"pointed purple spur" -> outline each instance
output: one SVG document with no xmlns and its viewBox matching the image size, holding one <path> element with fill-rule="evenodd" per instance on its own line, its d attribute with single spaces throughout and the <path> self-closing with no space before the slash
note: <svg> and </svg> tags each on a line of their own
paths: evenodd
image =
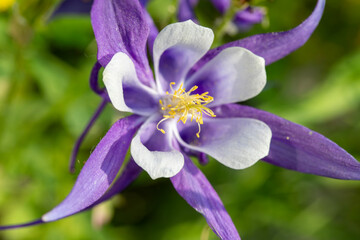
<svg viewBox="0 0 360 240">
<path fill-rule="evenodd" d="M 288 31 L 262 34 L 252 36 L 239 40 L 225 44 L 208 52 L 196 65 L 193 69 L 194 70 L 198 69 L 213 58 L 224 49 L 231 47 L 243 47 L 264 58 L 267 66 L 268 65 L 278 60 L 283 58 L 306 43 L 309 38 L 318 25 L 322 16 L 325 5 L 325 0 L 318 0 L 317 4 L 313 12 L 305 21 L 295 28 Z"/>
</svg>

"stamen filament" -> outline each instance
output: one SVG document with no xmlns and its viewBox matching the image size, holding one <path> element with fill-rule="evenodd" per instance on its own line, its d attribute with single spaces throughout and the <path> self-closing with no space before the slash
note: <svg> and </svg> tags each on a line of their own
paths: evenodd
<svg viewBox="0 0 360 240">
<path fill-rule="evenodd" d="M 162 111 L 164 112 L 163 117 L 157 124 L 157 130 L 158 130 L 165 134 L 165 130 L 158 127 L 163 122 L 169 119 L 179 118 L 177 122 L 182 121 L 185 125 L 190 113 L 191 117 L 190 118 L 191 123 L 195 119 L 198 125 L 199 131 L 195 134 L 199 139 L 201 129 L 200 125 L 203 124 L 203 113 L 211 117 L 216 117 L 213 111 L 205 106 L 213 101 L 213 97 L 209 96 L 209 92 L 205 92 L 201 94 L 189 94 L 193 92 L 198 89 L 198 86 L 193 86 L 187 93 L 184 87 L 182 82 L 177 90 L 172 89 L 174 84 L 175 86 L 175 82 L 170 82 L 170 88 L 173 93 L 166 92 L 167 97 L 159 101 Z"/>
<path fill-rule="evenodd" d="M 158 130 L 164 134 L 165 134 L 165 130 L 164 129 L 160 129 L 159 127 L 160 123 L 161 123 L 169 118 L 164 118 L 158 122 L 157 126 L 157 130 Z"/>
</svg>

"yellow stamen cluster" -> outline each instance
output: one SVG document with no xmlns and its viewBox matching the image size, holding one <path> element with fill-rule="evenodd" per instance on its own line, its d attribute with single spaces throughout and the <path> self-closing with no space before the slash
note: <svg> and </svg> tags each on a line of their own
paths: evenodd
<svg viewBox="0 0 360 240">
<path fill-rule="evenodd" d="M 199 139 L 200 135 L 200 124 L 203 124 L 203 113 L 211 117 L 216 117 L 213 111 L 205 106 L 206 105 L 213 101 L 213 97 L 209 96 L 207 92 L 201 94 L 195 94 L 191 95 L 191 92 L 195 91 L 198 87 L 196 86 L 192 87 L 187 93 L 181 82 L 181 84 L 178 89 L 174 91 L 172 87 L 176 83 L 171 81 L 170 88 L 173 93 L 166 92 L 166 97 L 160 101 L 161 109 L 164 113 L 162 118 L 158 123 L 156 128 L 164 134 L 165 134 L 165 130 L 158 127 L 163 122 L 169 119 L 173 119 L 178 117 L 178 122 L 182 121 L 185 124 L 189 116 L 191 117 L 190 120 L 191 121 L 195 120 L 198 124 L 199 130 L 196 135 Z"/>
</svg>

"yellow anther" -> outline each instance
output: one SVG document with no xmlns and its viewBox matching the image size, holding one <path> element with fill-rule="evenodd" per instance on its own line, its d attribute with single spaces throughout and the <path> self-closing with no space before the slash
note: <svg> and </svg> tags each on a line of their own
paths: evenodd
<svg viewBox="0 0 360 240">
<path fill-rule="evenodd" d="M 199 87 L 195 85 L 195 86 L 192 87 L 189 91 L 189 93 L 194 91 Z"/>
<path fill-rule="evenodd" d="M 166 97 L 159 101 L 161 108 L 163 112 L 163 118 L 158 122 L 157 126 L 157 130 L 158 130 L 165 134 L 165 130 L 158 127 L 164 120 L 178 118 L 178 122 L 182 121 L 185 125 L 189 116 L 191 122 L 195 119 L 198 125 L 199 131 L 195 134 L 199 139 L 201 129 L 200 125 L 203 124 L 203 113 L 211 117 L 216 117 L 213 111 L 205 106 L 206 105 L 213 101 L 213 97 L 209 96 L 209 92 L 205 92 L 200 95 L 198 94 L 189 94 L 199 88 L 194 85 L 187 93 L 184 87 L 182 82 L 177 90 L 172 89 L 174 84 L 175 86 L 175 82 L 170 82 L 170 88 L 173 93 L 166 92 Z"/>
</svg>

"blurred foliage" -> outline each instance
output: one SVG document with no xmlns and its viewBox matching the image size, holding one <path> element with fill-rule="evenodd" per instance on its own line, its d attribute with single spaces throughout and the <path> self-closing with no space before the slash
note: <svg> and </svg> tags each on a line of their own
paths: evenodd
<svg viewBox="0 0 360 240">
<path fill-rule="evenodd" d="M 90 91 L 88 84 L 89 73 L 96 58 L 96 46 L 89 18 L 72 16 L 50 19 L 51 13 L 58 1 L 18 0 L 9 8 L 2 8 L 0 15 L 0 176 L 0 224 L 18 223 L 36 219 L 59 203 L 70 191 L 77 175 L 68 174 L 68 160 L 73 144 L 100 102 L 100 98 Z M 268 83 L 265 90 L 248 104 L 269 111 L 322 133 L 339 144 L 359 159 L 360 107 L 360 2 L 356 0 L 328 0 L 323 18 L 318 28 L 305 46 L 287 57 L 267 67 Z M 356 239 L 360 238 L 360 186 L 359 182 L 336 180 L 289 171 L 262 162 L 244 171 L 234 171 L 212 161 L 202 169 L 221 197 L 243 239 L 301 240 Z M 207 225 L 205 220 L 179 197 L 167 179 L 152 181 L 145 173 L 122 194 L 96 209 L 56 222 L 34 227 L 0 232 L 0 239 L 127 239 L 217 239 Z M 278 0 L 253 2 L 267 8 L 269 26 L 256 25 L 249 33 L 228 35 L 227 29 L 221 29 L 222 18 L 208 1 L 202 0 L 196 10 L 201 24 L 212 27 L 218 35 L 216 45 L 254 34 L 287 30 L 297 25 L 310 14 L 315 4 L 315 0 L 297 1 Z M 109 105 L 84 142 L 78 157 L 77 172 L 81 169 L 91 151 L 119 114 Z M 175 20 L 176 0 L 153 0 L 148 8 L 160 28 Z"/>
</svg>

